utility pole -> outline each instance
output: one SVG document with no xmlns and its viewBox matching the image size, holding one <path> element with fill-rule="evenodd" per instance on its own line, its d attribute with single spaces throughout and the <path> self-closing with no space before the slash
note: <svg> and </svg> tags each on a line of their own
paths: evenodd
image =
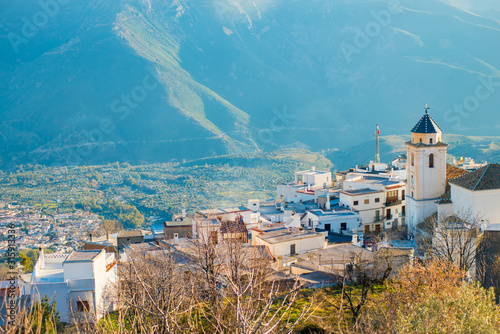
<svg viewBox="0 0 500 334">
<path fill-rule="evenodd" d="M 380 130 L 379 125 L 377 124 L 375 137 L 376 143 L 376 156 L 375 161 L 376 163 L 380 163 L 380 140 L 379 142 Z"/>
</svg>

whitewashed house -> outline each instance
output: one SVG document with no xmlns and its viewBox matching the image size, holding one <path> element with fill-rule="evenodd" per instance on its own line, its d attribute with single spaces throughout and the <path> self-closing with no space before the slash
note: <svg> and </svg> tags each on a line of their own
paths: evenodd
<svg viewBox="0 0 500 334">
<path fill-rule="evenodd" d="M 252 235 L 251 246 L 266 246 L 275 258 L 287 256 L 291 256 L 319 249 L 325 248 L 327 245 L 325 234 L 299 228 L 287 228 L 284 223 L 277 223 L 264 226 L 259 229 L 253 228 L 251 231 Z"/>
<path fill-rule="evenodd" d="M 283 184 L 279 184 L 277 187 L 277 191 L 278 199 L 283 202 L 296 203 L 311 201 L 315 201 L 317 197 L 316 192 L 333 187 L 333 181 L 331 171 L 318 171 L 314 169 L 296 172 L 294 182 Z"/>
<path fill-rule="evenodd" d="M 302 217 L 302 227 L 311 229 L 315 228 L 337 233 L 343 233 L 360 230 L 361 219 L 358 213 L 356 212 L 346 210 L 340 211 L 325 211 L 318 209 L 309 211 Z"/>
<path fill-rule="evenodd" d="M 340 192 L 340 206 L 349 209 L 358 213 L 361 219 L 362 228 L 365 233 L 376 232 L 389 229 L 396 229 L 405 225 L 406 207 L 406 195 L 405 197 L 406 182 L 398 180 L 393 180 L 389 177 L 377 176 L 360 176 L 354 175 L 347 178 L 343 183 L 343 191 Z"/>
<path fill-rule="evenodd" d="M 467 173 L 449 181 L 451 188 L 450 198 L 443 198 L 438 205 L 440 216 L 448 216 L 452 214 L 459 216 L 466 214 L 471 216 L 471 218 L 477 219 L 486 225 L 500 224 L 500 164 L 490 164 L 475 171 Z"/>
<path fill-rule="evenodd" d="M 51 300 L 55 298 L 56 302 L 56 309 L 59 313 L 61 321 L 70 323 L 74 321 L 82 322 L 87 320 L 91 321 L 100 319 L 108 312 L 113 311 L 115 307 L 115 285 L 117 281 L 117 262 L 114 253 L 106 253 L 105 249 L 97 250 L 82 250 L 74 251 L 69 254 L 45 254 L 42 248 L 39 258 L 34 267 L 29 284 L 24 284 L 24 293 L 31 295 L 33 301 L 42 299 L 45 295 Z"/>
</svg>

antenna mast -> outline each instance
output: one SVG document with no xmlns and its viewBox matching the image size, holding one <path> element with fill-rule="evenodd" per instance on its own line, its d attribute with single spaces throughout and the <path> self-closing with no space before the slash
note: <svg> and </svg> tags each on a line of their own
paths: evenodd
<svg viewBox="0 0 500 334">
<path fill-rule="evenodd" d="M 375 161 L 376 163 L 380 163 L 380 141 L 379 143 L 380 129 L 378 123 L 377 125 L 375 137 L 376 141 L 376 157 Z"/>
</svg>

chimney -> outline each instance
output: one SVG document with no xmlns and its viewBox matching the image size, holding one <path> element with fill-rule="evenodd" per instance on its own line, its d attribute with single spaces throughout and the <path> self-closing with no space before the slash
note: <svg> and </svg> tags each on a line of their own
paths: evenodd
<svg viewBox="0 0 500 334">
<path fill-rule="evenodd" d="M 40 245 L 39 249 L 40 253 L 39 257 L 40 269 L 44 269 L 45 268 L 44 253 L 43 249 Z"/>
<path fill-rule="evenodd" d="M 89 236 L 90 242 L 93 242 L 93 233 L 89 233 Z"/>
<path fill-rule="evenodd" d="M 182 209 L 182 218 L 186 218 L 186 209 Z"/>
<path fill-rule="evenodd" d="M 358 243 L 358 236 L 357 234 L 353 234 L 352 237 L 352 243 L 353 245 L 357 245 Z"/>
<path fill-rule="evenodd" d="M 327 195 L 327 199 L 325 204 L 325 208 L 328 212 L 331 208 L 330 203 L 330 194 L 328 191 Z"/>
<path fill-rule="evenodd" d="M 106 231 L 106 240 L 109 240 L 109 231 Z"/>
<path fill-rule="evenodd" d="M 259 219 L 258 225 L 258 229 L 261 230 L 263 229 L 263 222 L 260 220 Z"/>
</svg>

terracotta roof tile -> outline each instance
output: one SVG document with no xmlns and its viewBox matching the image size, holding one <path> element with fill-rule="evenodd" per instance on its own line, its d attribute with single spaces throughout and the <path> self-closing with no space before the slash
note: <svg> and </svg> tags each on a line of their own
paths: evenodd
<svg viewBox="0 0 500 334">
<path fill-rule="evenodd" d="M 490 164 L 477 170 L 463 175 L 454 179 L 450 180 L 450 183 L 473 191 L 500 189 L 500 164 Z"/>
</svg>

